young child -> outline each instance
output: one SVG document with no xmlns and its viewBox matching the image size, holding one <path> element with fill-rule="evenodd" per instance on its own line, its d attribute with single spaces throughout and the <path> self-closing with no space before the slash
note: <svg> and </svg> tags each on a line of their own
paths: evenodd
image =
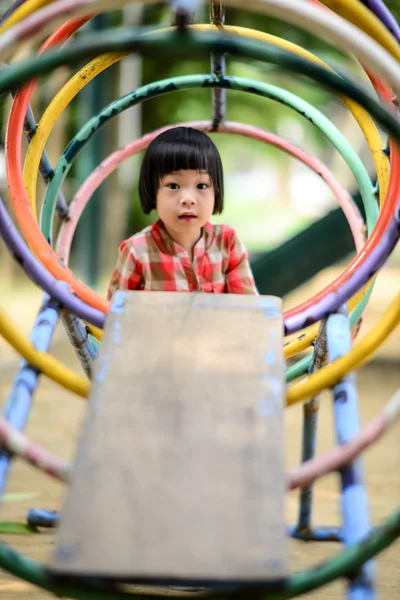
<svg viewBox="0 0 400 600">
<path fill-rule="evenodd" d="M 224 225 L 213 225 L 209 221 L 212 214 L 222 213 L 223 207 L 223 171 L 220 156 L 215 145 L 206 134 L 188 127 L 175 127 L 160 134 L 148 147 L 141 166 L 139 185 L 139 192 L 141 207 L 145 215 L 156 209 L 159 219 L 155 224 L 132 236 L 121 244 L 116 268 L 112 276 L 108 291 L 109 300 L 116 290 L 130 290 L 258 294 L 248 260 L 247 252 L 232 228 Z"/>
</svg>

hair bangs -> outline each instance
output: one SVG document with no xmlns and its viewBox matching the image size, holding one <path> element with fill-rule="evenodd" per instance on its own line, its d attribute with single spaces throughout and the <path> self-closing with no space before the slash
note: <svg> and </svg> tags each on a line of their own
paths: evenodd
<svg viewBox="0 0 400 600">
<path fill-rule="evenodd" d="M 187 170 L 206 171 L 212 179 L 214 169 L 210 167 L 210 158 L 209 153 L 199 144 L 195 144 L 182 141 L 176 143 L 167 143 L 160 145 L 159 152 L 159 159 L 157 162 L 157 176 L 160 181 L 165 176 L 171 173 L 181 170 Z"/>
</svg>

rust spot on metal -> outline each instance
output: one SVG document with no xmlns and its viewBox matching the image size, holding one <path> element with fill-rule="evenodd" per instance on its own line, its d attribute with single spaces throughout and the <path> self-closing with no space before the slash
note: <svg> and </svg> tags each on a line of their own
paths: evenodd
<svg viewBox="0 0 400 600">
<path fill-rule="evenodd" d="M 310 415 L 318 412 L 319 410 L 319 403 L 315 403 L 314 402 L 310 403 L 304 404 L 304 412 L 308 415 Z"/>
</svg>

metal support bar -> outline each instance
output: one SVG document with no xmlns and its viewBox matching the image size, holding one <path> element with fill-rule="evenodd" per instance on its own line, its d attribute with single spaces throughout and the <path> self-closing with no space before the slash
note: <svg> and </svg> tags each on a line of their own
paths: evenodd
<svg viewBox="0 0 400 600">
<path fill-rule="evenodd" d="M 361 459 L 357 460 L 341 469 L 340 474 L 342 493 L 343 526 L 342 533 L 344 544 L 348 546 L 358 543 L 370 533 L 370 527 L 367 502 L 367 494 L 364 481 Z M 356 436 L 359 430 L 358 406 L 356 384 L 356 376 L 353 372 L 342 378 L 333 389 L 335 424 L 337 443 L 341 445 L 348 443 Z M 347 354 L 351 349 L 351 333 L 346 308 L 342 308 L 335 314 L 329 316 L 327 324 L 327 339 L 329 358 L 333 361 Z M 374 589 L 374 566 L 372 562 L 366 562 L 359 571 L 349 578 L 348 600 L 372 600 L 376 597 Z"/>
<path fill-rule="evenodd" d="M 303 405 L 303 434 L 302 463 L 315 457 L 317 438 L 317 428 L 319 404 L 319 398 L 315 397 Z M 296 534 L 303 536 L 311 536 L 316 534 L 311 527 L 313 490 L 312 485 L 300 490 L 300 502 L 298 523 L 296 529 Z M 327 353 L 326 319 L 321 321 L 317 340 L 314 349 L 313 360 L 309 369 L 309 374 L 319 369 L 327 362 Z"/>
<path fill-rule="evenodd" d="M 86 329 L 82 321 L 76 316 L 63 311 L 62 320 L 69 338 L 87 375 L 91 378 L 92 366 L 92 361 L 96 356 L 96 352 L 87 337 Z M 31 107 L 29 106 L 25 118 L 24 129 L 29 143 L 35 134 L 37 126 Z M 44 183 L 48 183 L 53 174 L 53 170 L 50 164 L 46 151 L 44 150 L 41 157 L 39 170 Z M 60 217 L 64 220 L 68 218 L 69 208 L 62 193 L 60 191 L 57 198 L 57 210 Z"/>
<path fill-rule="evenodd" d="M 87 376 L 92 380 L 94 361 L 97 355 L 97 353 L 89 339 L 87 329 L 82 320 L 75 315 L 71 314 L 66 311 L 62 311 L 61 316 L 68 337 L 74 349 Z"/>
<path fill-rule="evenodd" d="M 212 92 L 213 118 L 211 131 L 217 131 L 219 127 L 225 119 L 226 105 L 226 90 L 221 88 L 214 88 Z M 210 22 L 218 27 L 222 27 L 225 22 L 225 7 L 222 1 L 211 0 L 210 5 Z M 219 77 L 225 76 L 226 70 L 225 55 L 217 54 L 211 53 L 211 73 Z"/>
<path fill-rule="evenodd" d="M 56 511 L 51 511 L 44 509 L 31 509 L 27 514 L 27 524 L 32 527 L 53 528 L 57 526 L 60 516 L 60 512 Z"/>
<path fill-rule="evenodd" d="M 320 526 L 312 528 L 308 531 L 303 532 L 299 530 L 297 525 L 295 526 L 288 526 L 287 531 L 288 536 L 298 540 L 307 541 L 332 542 L 343 542 L 342 531 L 340 528 L 328 526 Z"/>
<path fill-rule="evenodd" d="M 200 0 L 173 0 L 172 4 L 173 6 L 173 19 L 172 24 L 178 27 L 178 29 L 182 31 L 186 31 L 188 25 L 193 22 L 195 13 L 200 5 Z"/>
<path fill-rule="evenodd" d="M 4 415 L 11 425 L 20 431 L 24 429 L 29 413 L 31 407 L 33 395 L 37 386 L 40 373 L 37 369 L 28 364 L 25 360 L 22 360 L 11 391 L 6 402 L 4 410 Z M 57 301 L 46 295 L 44 297 L 30 337 L 33 345 L 40 351 L 47 351 L 49 347 L 59 316 L 60 307 Z M 11 461 L 11 456 L 4 451 L 0 451 L 0 499 L 2 497 L 6 484 Z"/>
<path fill-rule="evenodd" d="M 30 105 L 29 104 L 24 123 L 24 132 L 29 144 L 35 134 L 37 129 L 37 124 Z M 53 174 L 53 170 L 49 161 L 46 150 L 44 150 L 41 157 L 39 167 L 39 171 L 43 181 L 47 184 L 50 180 Z M 61 219 L 65 220 L 68 216 L 69 208 L 61 191 L 57 195 L 57 202 L 56 209 Z"/>
<path fill-rule="evenodd" d="M 313 458 L 316 452 L 317 436 L 317 429 L 319 405 L 319 398 L 315 397 L 303 405 L 303 428 L 302 433 L 303 443 L 301 460 L 304 462 Z M 299 534 L 310 536 L 313 532 L 311 528 L 313 491 L 313 486 L 308 486 L 300 490 L 300 495 L 299 512 L 297 530 Z"/>
</svg>

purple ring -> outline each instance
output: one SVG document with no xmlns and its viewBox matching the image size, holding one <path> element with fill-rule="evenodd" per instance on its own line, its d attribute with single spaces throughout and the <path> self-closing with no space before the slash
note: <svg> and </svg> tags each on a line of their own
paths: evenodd
<svg viewBox="0 0 400 600">
<path fill-rule="evenodd" d="M 104 313 L 92 307 L 81 300 L 68 289 L 64 281 L 60 281 L 53 277 L 34 255 L 30 251 L 14 225 L 8 213 L 1 197 L 0 198 L 0 233 L 10 253 L 13 257 L 21 266 L 32 281 L 51 296 L 59 301 L 62 306 L 66 308 L 71 312 L 80 316 L 85 320 L 100 328 L 104 328 L 105 317 Z"/>
</svg>

